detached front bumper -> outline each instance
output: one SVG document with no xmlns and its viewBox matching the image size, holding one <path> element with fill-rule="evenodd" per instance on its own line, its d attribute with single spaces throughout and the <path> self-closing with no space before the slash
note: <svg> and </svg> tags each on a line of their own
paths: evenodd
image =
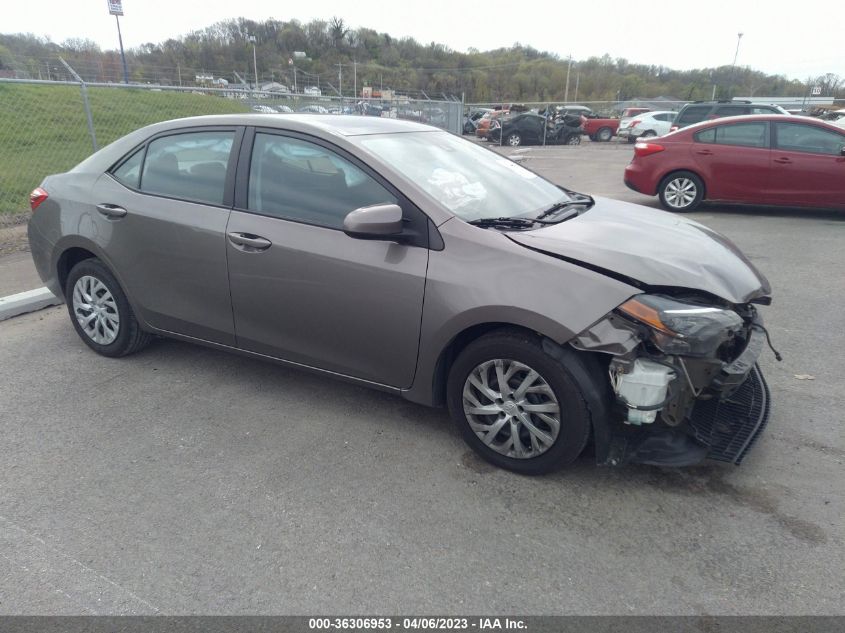
<svg viewBox="0 0 845 633">
<path fill-rule="evenodd" d="M 678 366 L 674 395 L 661 406 L 669 410 L 673 401 L 678 405 L 666 420 L 663 413 L 651 423 L 625 422 L 626 408 L 618 400 L 612 409 L 605 445 L 600 445 L 597 433 L 596 454 L 598 463 L 613 466 L 634 463 L 673 467 L 691 466 L 710 459 L 739 465 L 765 429 L 770 415 L 770 396 L 767 384 L 757 363 L 766 339 L 765 331 L 758 320 L 750 327 L 743 351 L 733 361 L 720 363 L 714 359 L 701 359 L 664 357 L 664 364 Z M 572 342 L 577 349 L 607 352 L 616 358 L 630 357 L 640 353 L 636 334 L 619 325 L 619 321 L 605 321 L 596 324 Z"/>
</svg>

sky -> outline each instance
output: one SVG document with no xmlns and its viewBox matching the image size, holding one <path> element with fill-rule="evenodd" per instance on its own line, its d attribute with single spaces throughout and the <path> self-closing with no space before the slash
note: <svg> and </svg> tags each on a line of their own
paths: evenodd
<svg viewBox="0 0 845 633">
<path fill-rule="evenodd" d="M 796 4 L 794 0 L 693 2 L 681 0 L 663 3 L 614 0 L 551 3 L 490 0 L 463 1 L 437 0 L 415 3 L 404 0 L 320 0 L 316 2 L 283 2 L 267 0 L 202 0 L 194 3 L 169 0 L 124 0 L 121 27 L 126 48 L 177 37 L 225 19 L 243 17 L 260 21 L 271 17 L 282 21 L 341 18 L 352 28 L 365 26 L 395 37 L 411 36 L 423 43 L 436 42 L 462 52 L 472 47 L 483 51 L 519 43 L 576 60 L 606 54 L 636 63 L 660 65 L 679 70 L 730 65 L 733 61 L 740 31 L 742 35 L 736 64 L 800 80 L 830 72 L 845 77 L 845 6 L 837 3 L 815 6 Z M 6 0 L 0 16 L 0 33 L 30 32 L 60 42 L 71 37 L 95 40 L 104 49 L 118 48 L 115 18 L 108 14 L 107 0 L 39 0 L 36 12 L 30 2 Z"/>
</svg>

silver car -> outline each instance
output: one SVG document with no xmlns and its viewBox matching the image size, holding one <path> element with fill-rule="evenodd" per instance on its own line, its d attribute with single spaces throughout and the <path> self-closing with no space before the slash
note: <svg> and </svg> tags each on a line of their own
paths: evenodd
<svg viewBox="0 0 845 633">
<path fill-rule="evenodd" d="M 663 212 L 570 191 L 493 152 L 439 130 L 411 122 L 369 117 L 289 115 L 229 115 L 182 119 L 141 128 L 96 153 L 67 173 L 48 177 L 33 193 L 29 237 L 36 268 L 47 286 L 66 301 L 70 319 L 82 340 L 102 356 L 119 357 L 138 351 L 155 336 L 176 338 L 315 371 L 392 393 L 428 406 L 447 406 L 468 444 L 491 463 L 522 473 L 541 474 L 573 462 L 592 438 L 598 463 L 693 464 L 707 458 L 739 463 L 768 421 L 770 395 L 756 362 L 767 336 L 756 307 L 770 303 L 770 284 L 728 239 L 701 225 Z"/>
</svg>

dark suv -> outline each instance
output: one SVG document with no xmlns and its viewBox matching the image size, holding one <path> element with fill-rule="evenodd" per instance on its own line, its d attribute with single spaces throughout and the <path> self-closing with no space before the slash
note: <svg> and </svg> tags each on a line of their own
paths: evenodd
<svg viewBox="0 0 845 633">
<path fill-rule="evenodd" d="M 711 101 L 709 102 L 693 102 L 682 107 L 677 116 L 671 129 L 673 131 L 703 121 L 722 117 L 758 114 L 788 114 L 788 112 L 779 106 L 775 105 L 752 103 L 748 101 Z"/>
</svg>

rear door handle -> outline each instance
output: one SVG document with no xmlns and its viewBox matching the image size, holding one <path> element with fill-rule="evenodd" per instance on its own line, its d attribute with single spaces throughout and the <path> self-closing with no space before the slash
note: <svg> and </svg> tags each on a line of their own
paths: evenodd
<svg viewBox="0 0 845 633">
<path fill-rule="evenodd" d="M 106 203 L 96 204 L 97 211 L 105 217 L 114 218 L 119 218 L 127 215 L 127 210 L 119 206 Z"/>
<path fill-rule="evenodd" d="M 708 155 L 713 155 L 713 152 L 710 150 L 697 150 L 696 153 L 701 155 L 705 155 L 710 156 Z"/>
<path fill-rule="evenodd" d="M 792 160 L 786 157 L 781 157 L 783 158 L 777 158 L 773 159 L 774 162 L 780 164 L 791 164 Z"/>
<path fill-rule="evenodd" d="M 248 252 L 263 251 L 269 248 L 272 244 L 272 242 L 262 237 L 248 233 L 230 232 L 226 234 L 230 242 L 241 250 Z"/>
</svg>

